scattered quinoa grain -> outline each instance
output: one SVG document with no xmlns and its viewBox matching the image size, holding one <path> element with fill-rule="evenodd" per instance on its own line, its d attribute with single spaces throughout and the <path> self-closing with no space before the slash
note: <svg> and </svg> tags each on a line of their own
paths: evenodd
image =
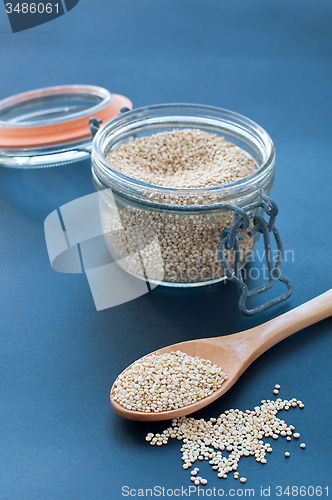
<svg viewBox="0 0 332 500">
<path fill-rule="evenodd" d="M 218 418 L 213 418 L 206 421 L 202 418 L 198 419 L 189 416 L 172 419 L 172 428 L 167 429 L 156 437 L 151 432 L 147 435 L 152 438 L 149 444 L 152 444 L 154 439 L 162 440 L 165 433 L 170 437 L 175 436 L 183 442 L 181 449 L 182 457 L 186 464 L 193 465 L 201 457 L 207 458 L 213 470 L 217 472 L 218 478 L 226 478 L 232 471 L 235 479 L 240 478 L 237 470 L 241 457 L 254 456 L 257 461 L 264 465 L 267 461 L 267 454 L 273 451 L 270 443 L 263 441 L 264 437 L 286 437 L 287 440 L 291 440 L 292 430 L 296 430 L 292 424 L 288 426 L 285 420 L 279 419 L 276 414 L 292 401 L 278 399 L 276 401 L 262 400 L 261 405 L 249 410 L 242 411 L 238 409 L 225 410 Z M 191 473 L 191 481 L 203 479 L 196 475 L 200 469 L 196 466 Z M 290 456 L 290 452 L 285 452 L 286 457 Z M 301 443 L 300 448 L 305 447 L 305 443 Z"/>
<path fill-rule="evenodd" d="M 306 444 L 305 443 L 301 443 L 300 446 L 300 448 L 304 449 L 305 447 L 306 449 Z"/>
<path fill-rule="evenodd" d="M 273 392 L 276 396 L 279 392 L 279 390 L 278 389 L 274 389 Z"/>
<path fill-rule="evenodd" d="M 207 480 L 204 478 L 203 477 L 200 481 L 200 482 L 202 485 L 206 485 L 207 484 Z"/>
<path fill-rule="evenodd" d="M 278 384 L 276 384 L 275 387 L 275 389 L 279 390 L 280 389 L 280 385 Z"/>
<path fill-rule="evenodd" d="M 241 477 L 240 480 L 241 483 L 244 483 L 248 480 L 244 477 Z"/>
<path fill-rule="evenodd" d="M 297 432 L 293 434 L 293 436 L 296 440 L 297 439 L 300 437 L 300 433 Z"/>
</svg>

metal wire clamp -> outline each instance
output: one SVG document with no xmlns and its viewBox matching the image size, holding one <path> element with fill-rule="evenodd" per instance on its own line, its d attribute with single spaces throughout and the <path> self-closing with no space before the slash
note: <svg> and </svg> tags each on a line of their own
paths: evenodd
<svg viewBox="0 0 332 500">
<path fill-rule="evenodd" d="M 232 227 L 226 227 L 221 233 L 221 242 L 218 248 L 218 255 L 226 278 L 233 282 L 237 285 L 240 296 L 238 305 L 241 312 L 246 315 L 250 316 L 256 314 L 284 301 L 292 294 L 293 286 L 290 280 L 281 274 L 280 270 L 282 263 L 284 252 L 283 246 L 279 232 L 275 225 L 275 221 L 278 211 L 277 205 L 261 189 L 258 201 L 247 206 L 245 210 L 240 208 L 235 205 L 227 205 L 227 209 L 234 210 L 234 223 Z M 240 249 L 239 241 L 243 239 L 243 235 L 238 234 L 239 229 L 248 229 L 251 219 L 253 220 L 253 227 L 248 231 L 248 235 L 254 236 L 257 232 L 262 233 L 264 242 L 265 254 L 268 270 L 269 277 L 267 282 L 260 286 L 250 290 L 244 282 L 241 268 Z M 252 309 L 247 309 L 246 304 L 247 298 L 255 296 L 271 288 L 276 281 L 280 281 L 286 284 L 287 289 L 285 293 Z M 274 264 L 272 256 L 270 235 L 271 231 L 275 239 L 277 247 L 277 257 Z M 234 267 L 233 272 L 226 259 L 225 251 L 233 250 L 234 260 Z M 269 217 L 268 221 L 264 220 L 264 215 L 254 215 L 254 212 L 261 207 Z"/>
</svg>

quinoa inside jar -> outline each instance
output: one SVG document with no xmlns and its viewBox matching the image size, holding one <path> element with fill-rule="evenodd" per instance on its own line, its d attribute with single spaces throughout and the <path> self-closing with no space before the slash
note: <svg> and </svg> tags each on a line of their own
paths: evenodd
<svg viewBox="0 0 332 500">
<path fill-rule="evenodd" d="M 137 277 L 168 286 L 196 286 L 214 283 L 225 278 L 218 254 L 221 233 L 224 228 L 234 226 L 234 212 L 226 207 L 231 204 L 243 209 L 257 199 L 262 188 L 269 195 L 273 183 L 275 156 L 273 144 L 267 133 L 259 126 L 247 118 L 229 111 L 207 106 L 193 105 L 169 105 L 165 104 L 138 109 L 124 113 L 101 128 L 93 140 L 92 163 L 92 173 L 94 182 L 99 192 L 103 232 L 110 253 L 120 266 Z M 245 230 L 241 230 L 240 253 L 242 266 L 256 245 L 257 234 L 253 237 Z M 232 268 L 233 255 L 230 251 L 227 260 Z"/>
</svg>

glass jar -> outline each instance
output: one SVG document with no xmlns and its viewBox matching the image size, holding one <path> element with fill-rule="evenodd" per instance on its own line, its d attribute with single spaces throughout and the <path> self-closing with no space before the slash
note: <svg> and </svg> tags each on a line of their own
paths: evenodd
<svg viewBox="0 0 332 500">
<path fill-rule="evenodd" d="M 145 107 L 124 113 L 103 126 L 94 137 L 92 152 L 92 176 L 100 197 L 103 232 L 109 251 L 120 266 L 139 278 L 162 285 L 177 287 L 190 287 L 215 283 L 225 278 L 218 255 L 218 249 L 222 229 L 233 226 L 235 213 L 226 206 L 232 204 L 243 209 L 257 200 L 261 189 L 269 195 L 273 184 L 275 160 L 275 150 L 271 139 L 264 129 L 249 119 L 233 112 L 209 106 L 184 104 L 167 104 Z M 124 175 L 113 167 L 105 157 L 119 145 L 147 135 L 176 128 L 196 128 L 222 136 L 243 150 L 254 160 L 256 168 L 254 173 L 236 182 L 215 187 L 197 188 L 170 188 L 149 184 Z M 250 253 L 255 249 L 258 233 L 253 237 L 248 234 L 248 230 L 241 230 L 243 238 L 240 242 L 241 261 L 243 266 Z M 233 262 L 231 253 L 227 258 L 231 267 Z"/>
</svg>

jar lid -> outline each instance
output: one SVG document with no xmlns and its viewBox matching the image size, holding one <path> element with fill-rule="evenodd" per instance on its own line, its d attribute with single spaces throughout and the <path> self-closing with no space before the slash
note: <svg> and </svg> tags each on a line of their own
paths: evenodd
<svg viewBox="0 0 332 500">
<path fill-rule="evenodd" d="M 92 148 L 92 139 L 89 126 L 89 118 L 94 117 L 105 123 L 117 116 L 124 107 L 131 109 L 132 105 L 131 101 L 122 95 L 112 94 L 107 90 L 101 87 L 86 85 L 68 85 L 39 89 L 18 94 L 0 101 L 0 165 L 17 168 L 32 168 L 56 166 L 81 160 L 89 156 Z"/>
</svg>

